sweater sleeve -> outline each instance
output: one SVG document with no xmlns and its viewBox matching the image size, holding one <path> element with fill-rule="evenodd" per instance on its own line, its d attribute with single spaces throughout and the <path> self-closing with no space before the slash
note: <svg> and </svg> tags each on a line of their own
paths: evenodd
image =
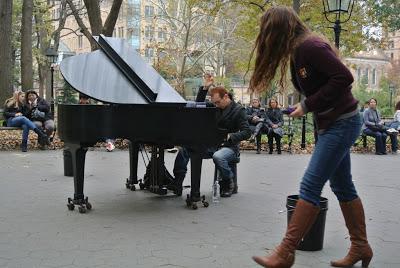
<svg viewBox="0 0 400 268">
<path fill-rule="evenodd" d="M 195 101 L 198 102 L 205 102 L 208 91 L 208 88 L 203 87 L 205 86 L 200 86 L 197 94 L 196 99 Z"/>
<path fill-rule="evenodd" d="M 332 102 L 345 91 L 347 91 L 349 87 L 354 81 L 352 74 L 344 64 L 340 60 L 329 45 L 322 41 L 314 42 L 309 42 L 302 47 L 302 53 L 309 56 L 307 61 L 315 70 L 327 77 L 327 82 L 320 87 L 315 93 L 307 97 L 304 103 L 307 111 L 311 112 L 314 111 L 319 111 L 329 107 Z"/>
</svg>

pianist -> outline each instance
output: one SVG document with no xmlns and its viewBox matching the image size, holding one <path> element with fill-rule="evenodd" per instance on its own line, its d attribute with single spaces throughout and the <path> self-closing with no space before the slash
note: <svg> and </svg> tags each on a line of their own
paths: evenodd
<svg viewBox="0 0 400 268">
<path fill-rule="evenodd" d="M 244 108 L 231 99 L 227 90 L 222 87 L 215 87 L 209 90 L 213 77 L 205 76 L 204 86 L 200 87 L 196 100 L 204 103 L 208 90 L 210 91 L 211 101 L 217 108 L 217 123 L 219 128 L 227 129 L 228 133 L 227 140 L 217 148 L 209 148 L 203 152 L 203 159 L 212 158 L 220 174 L 221 197 L 230 197 L 233 193 L 235 186 L 233 180 L 234 174 L 228 164 L 239 156 L 239 145 L 240 141 L 248 139 L 251 135 L 251 133 Z M 191 152 L 190 148 L 183 147 L 179 151 L 175 160 L 173 172 L 175 177 L 174 184 L 174 193 L 179 196 L 182 195 L 182 186 L 187 170 L 187 165 L 189 161 Z"/>
</svg>

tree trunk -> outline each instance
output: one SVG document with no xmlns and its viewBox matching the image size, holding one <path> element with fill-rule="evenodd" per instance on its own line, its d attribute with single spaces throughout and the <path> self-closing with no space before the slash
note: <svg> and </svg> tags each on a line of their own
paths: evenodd
<svg viewBox="0 0 400 268">
<path fill-rule="evenodd" d="M 293 8 L 298 15 L 300 12 L 300 0 L 293 0 Z"/>
<path fill-rule="evenodd" d="M 0 0 L 0 57 L 1 61 L 0 66 L 0 106 L 3 106 L 5 100 L 12 96 L 12 90 L 13 92 L 12 83 L 12 42 L 11 38 L 12 34 L 12 4 L 13 0 Z"/>
<path fill-rule="evenodd" d="M 104 24 L 104 26 L 102 32 L 105 36 L 109 36 L 110 37 L 112 36 L 115 25 L 118 18 L 120 8 L 123 0 L 114 0 L 109 14 Z"/>
<path fill-rule="evenodd" d="M 33 85 L 33 70 L 32 47 L 32 24 L 33 4 L 33 0 L 23 0 L 22 11 L 21 36 L 21 76 L 22 90 L 26 91 L 27 90 L 32 89 Z"/>
<path fill-rule="evenodd" d="M 102 32 L 102 23 L 100 7 L 100 1 L 98 0 L 84 0 L 85 5 L 87 10 L 88 16 L 89 21 L 92 35 L 95 36 L 100 35 Z"/>
</svg>

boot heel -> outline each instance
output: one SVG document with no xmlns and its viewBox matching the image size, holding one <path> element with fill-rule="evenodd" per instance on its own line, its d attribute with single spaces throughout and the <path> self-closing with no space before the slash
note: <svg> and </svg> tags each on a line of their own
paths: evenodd
<svg viewBox="0 0 400 268">
<path fill-rule="evenodd" d="M 373 257 L 369 257 L 369 258 L 362 259 L 362 266 L 363 268 L 367 268 L 372 258 Z"/>
</svg>

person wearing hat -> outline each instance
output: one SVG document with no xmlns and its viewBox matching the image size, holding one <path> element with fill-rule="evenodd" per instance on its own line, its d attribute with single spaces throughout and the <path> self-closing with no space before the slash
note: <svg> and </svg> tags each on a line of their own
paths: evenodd
<svg viewBox="0 0 400 268">
<path fill-rule="evenodd" d="M 47 136 L 51 136 L 55 128 L 54 119 L 50 106 L 47 101 L 40 97 L 37 92 L 33 90 L 26 91 L 26 99 L 25 103 L 27 112 L 27 117 L 39 128 L 44 130 Z"/>
</svg>

